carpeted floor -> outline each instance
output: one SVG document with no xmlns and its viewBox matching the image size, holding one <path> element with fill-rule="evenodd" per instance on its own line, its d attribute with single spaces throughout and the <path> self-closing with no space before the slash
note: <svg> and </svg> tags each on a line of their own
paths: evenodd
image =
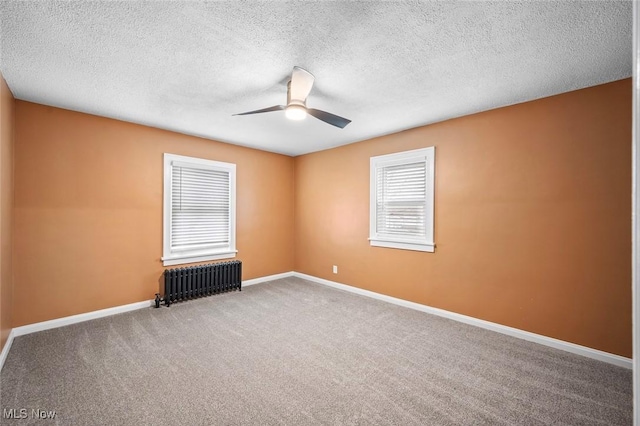
<svg viewBox="0 0 640 426">
<path fill-rule="evenodd" d="M 531 425 L 554 424 L 589 425 L 630 425 L 632 421 L 632 371 L 478 328 L 297 279 L 292 278 L 246 287 L 242 292 L 229 293 L 158 309 L 150 308 L 16 338 L 0 377 L 0 409 L 27 408 L 27 420 L 0 420 L 6 424 L 135 425 L 233 425 L 307 424 L 454 425 Z M 32 409 L 56 410 L 56 419 L 44 421 L 31 418 Z"/>
</svg>

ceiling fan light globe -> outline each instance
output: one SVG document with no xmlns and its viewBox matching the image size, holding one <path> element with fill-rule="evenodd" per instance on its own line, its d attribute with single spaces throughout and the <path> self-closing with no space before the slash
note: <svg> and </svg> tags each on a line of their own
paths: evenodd
<svg viewBox="0 0 640 426">
<path fill-rule="evenodd" d="M 307 114 L 306 109 L 303 107 L 299 105 L 290 105 L 286 108 L 285 112 L 285 116 L 289 119 L 299 121 L 297 120 L 302 120 L 306 118 Z"/>
</svg>

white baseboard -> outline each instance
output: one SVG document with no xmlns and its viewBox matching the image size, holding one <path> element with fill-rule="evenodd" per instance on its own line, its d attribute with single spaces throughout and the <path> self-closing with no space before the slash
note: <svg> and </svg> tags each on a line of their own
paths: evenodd
<svg viewBox="0 0 640 426">
<path fill-rule="evenodd" d="M 632 359 L 568 342 L 487 321 L 429 306 L 396 298 L 336 282 L 301 273 L 294 272 L 293 276 L 357 294 L 388 302 L 401 306 L 461 322 L 518 338 L 565 351 L 612 364 L 632 370 Z"/>
<path fill-rule="evenodd" d="M 104 317 L 150 307 L 154 305 L 154 301 L 144 301 L 85 313 L 46 321 L 13 328 L 13 332 L 15 337 L 37 332 L 65 326 Z"/>
<path fill-rule="evenodd" d="M 0 353 L 0 371 L 1 371 L 4 365 L 4 364 L 9 352 L 14 339 L 15 334 L 13 329 L 12 329 L 9 334 L 4 346 L 1 352 Z"/>
<path fill-rule="evenodd" d="M 292 271 L 288 272 L 282 273 L 257 278 L 244 281 L 242 281 L 242 287 L 249 286 L 257 284 L 275 280 L 294 276 L 295 273 Z"/>
</svg>

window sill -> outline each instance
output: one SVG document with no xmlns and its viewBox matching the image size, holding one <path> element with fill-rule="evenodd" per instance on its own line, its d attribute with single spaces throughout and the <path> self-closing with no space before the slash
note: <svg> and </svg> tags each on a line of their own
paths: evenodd
<svg viewBox="0 0 640 426">
<path fill-rule="evenodd" d="M 379 239 L 369 238 L 370 244 L 372 246 L 407 250 L 427 252 L 435 252 L 435 243 L 424 243 L 406 242 L 392 241 Z"/>
<path fill-rule="evenodd" d="M 233 251 L 219 252 L 209 254 L 193 255 L 184 254 L 186 255 L 177 255 L 162 257 L 161 259 L 163 262 L 163 266 L 169 266 L 176 265 L 199 262 L 213 260 L 218 260 L 232 258 L 236 257 L 237 250 L 231 250 Z"/>
</svg>

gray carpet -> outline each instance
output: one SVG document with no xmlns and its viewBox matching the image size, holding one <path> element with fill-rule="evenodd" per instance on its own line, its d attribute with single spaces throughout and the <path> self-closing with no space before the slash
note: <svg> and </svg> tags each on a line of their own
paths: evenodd
<svg viewBox="0 0 640 426">
<path fill-rule="evenodd" d="M 434 316 L 292 278 L 247 287 L 241 292 L 229 293 L 158 309 L 150 308 L 16 338 L 0 377 L 0 409 L 27 408 L 27 420 L 1 420 L 6 424 L 139 425 L 345 424 L 416 425 L 535 425 L 542 424 L 603 425 L 629 425 L 632 421 L 632 373 L 625 369 Z M 43 422 L 31 418 L 31 409 L 56 410 L 56 419 Z"/>
</svg>

